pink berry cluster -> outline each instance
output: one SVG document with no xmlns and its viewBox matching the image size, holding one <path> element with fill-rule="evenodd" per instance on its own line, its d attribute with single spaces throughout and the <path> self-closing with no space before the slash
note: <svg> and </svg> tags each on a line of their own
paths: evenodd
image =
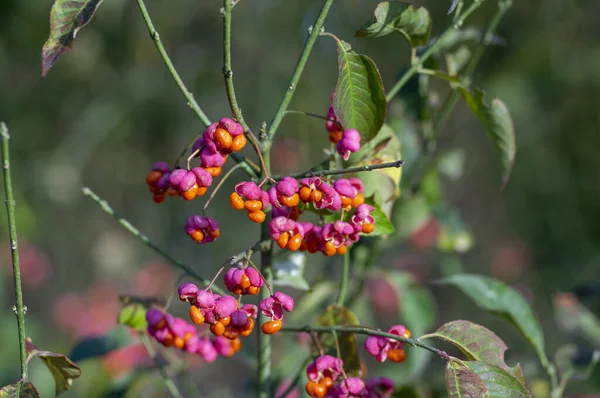
<svg viewBox="0 0 600 398">
<path fill-rule="evenodd" d="M 404 361 L 406 358 L 406 353 L 404 349 L 404 342 L 389 338 L 377 336 L 369 336 L 365 341 L 364 346 L 367 352 L 376 358 L 378 362 L 383 362 L 387 359 L 393 362 L 399 363 Z M 409 330 L 404 325 L 396 325 L 389 328 L 386 333 L 388 333 L 400 336 L 404 338 L 410 338 L 411 334 Z"/>
<path fill-rule="evenodd" d="M 344 160 L 348 160 L 350 154 L 359 150 L 361 138 L 359 132 L 355 129 L 344 129 L 335 114 L 333 107 L 330 105 L 327 115 L 326 128 L 329 133 L 329 140 L 336 145 L 337 152 Z"/>
<path fill-rule="evenodd" d="M 178 169 L 172 170 L 166 162 L 158 162 L 153 165 L 152 170 L 146 175 L 146 183 L 153 194 L 153 198 L 156 203 L 162 203 L 167 195 L 172 196 L 180 195 L 186 200 L 191 200 L 198 196 L 204 195 L 215 177 L 220 175 L 222 167 L 230 153 L 239 151 L 245 147 L 246 143 L 243 128 L 240 124 L 229 118 L 223 118 L 218 122 L 213 123 L 206 128 L 202 135 L 194 144 L 192 149 L 196 157 L 200 159 L 200 166 L 189 169 Z"/>
<path fill-rule="evenodd" d="M 321 355 L 308 365 L 306 372 L 308 380 L 305 389 L 308 395 L 315 398 L 348 398 L 352 397 L 371 398 L 386 398 L 391 396 L 394 388 L 394 383 L 389 379 L 384 377 L 370 379 L 365 382 L 361 378 L 355 377 L 346 377 L 343 371 L 343 361 L 330 355 Z M 341 380 L 337 381 L 340 376 L 342 376 Z"/>
<path fill-rule="evenodd" d="M 231 356 L 241 349 L 241 340 L 229 340 L 223 337 L 217 337 L 211 340 L 206 336 L 200 336 L 196 328 L 181 318 L 176 318 L 167 313 L 157 309 L 151 309 L 146 313 L 146 317 L 148 324 L 147 332 L 160 343 L 166 347 L 174 346 L 190 353 L 198 353 L 206 362 L 213 362 L 219 355 L 227 357 Z"/>
</svg>

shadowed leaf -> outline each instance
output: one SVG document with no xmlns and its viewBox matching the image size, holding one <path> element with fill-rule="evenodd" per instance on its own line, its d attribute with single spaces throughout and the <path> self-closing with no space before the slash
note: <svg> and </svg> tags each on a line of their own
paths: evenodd
<svg viewBox="0 0 600 398">
<path fill-rule="evenodd" d="M 508 367 L 504 361 L 504 353 L 508 347 L 494 332 L 480 325 L 464 320 L 459 320 L 447 323 L 438 328 L 435 332 L 421 337 L 421 339 L 426 338 L 438 338 L 451 344 L 461 350 L 468 360 L 482 361 L 499 367 L 516 377 L 519 381 L 524 382 L 523 376 L 519 364 L 513 368 Z"/>
<path fill-rule="evenodd" d="M 122 348 L 130 344 L 131 340 L 126 328 L 121 326 L 113 329 L 109 332 L 101 336 L 85 339 L 77 343 L 70 353 L 69 357 L 78 362 L 82 360 L 103 356 L 106 354 L 118 349 Z"/>
<path fill-rule="evenodd" d="M 386 114 L 386 102 L 384 90 L 379 72 L 373 61 L 367 56 L 354 53 L 348 44 L 337 39 L 338 59 L 338 79 L 334 95 L 333 104 L 335 114 L 345 129 L 356 129 L 361 135 L 361 144 L 365 144 L 375 137 L 383 125 Z"/>
<path fill-rule="evenodd" d="M 467 274 L 461 274 L 447 277 L 437 281 L 437 283 L 455 286 L 461 290 L 466 294 L 481 308 L 503 316 L 507 318 L 516 325 L 519 330 L 533 346 L 544 366 L 548 361 L 544 351 L 544 338 L 539 323 L 526 300 L 516 291 L 503 283 L 495 279 L 483 276 Z"/>
<path fill-rule="evenodd" d="M 502 177 L 502 188 L 506 185 L 510 176 L 516 153 L 515 135 L 513 123 L 508 109 L 504 103 L 498 98 L 494 98 L 490 105 L 484 104 L 484 92 L 478 89 L 473 94 L 463 87 L 459 87 L 458 89 L 466 103 L 477 118 L 481 121 L 488 136 L 492 142 L 496 150 L 500 162 Z"/>
<path fill-rule="evenodd" d="M 338 333 L 338 339 L 341 357 L 344 363 L 344 370 L 348 375 L 361 376 L 361 365 L 354 333 Z M 359 325 L 359 321 L 354 313 L 348 309 L 332 303 L 319 318 L 318 323 L 319 326 L 330 326 L 343 325 L 352 326 Z M 326 354 L 337 356 L 336 351 L 335 341 L 331 333 L 320 333 L 319 336 L 320 343 Z"/>
<path fill-rule="evenodd" d="M 502 369 L 497 366 L 483 362 L 475 361 L 462 362 L 483 381 L 485 385 L 487 394 L 491 398 L 504 398 L 508 397 L 515 398 L 532 398 L 531 393 L 515 378 Z"/>
<path fill-rule="evenodd" d="M 488 397 L 485 385 L 481 378 L 460 361 L 450 360 L 447 364 L 445 374 L 446 383 L 448 395 L 449 398 L 481 398 Z"/>
<path fill-rule="evenodd" d="M 17 383 L 5 386 L 0 389 L 0 398 L 39 398 L 39 394 L 38 392 L 31 382 L 22 381 L 22 380 Z"/>
<path fill-rule="evenodd" d="M 45 77 L 50 69 L 61 56 L 72 49 L 74 40 L 78 31 L 90 21 L 102 0 L 56 0 L 51 10 L 50 19 L 50 35 L 43 47 L 42 52 L 42 77 Z"/>
<path fill-rule="evenodd" d="M 26 346 L 28 357 L 28 361 L 35 356 L 39 357 L 49 369 L 55 381 L 55 391 L 56 395 L 68 390 L 72 387 L 73 380 L 81 376 L 81 371 L 78 366 L 63 354 L 56 353 L 48 351 L 43 351 L 36 347 L 29 338 L 26 341 Z"/>
<path fill-rule="evenodd" d="M 409 43 L 414 47 L 425 45 L 429 39 L 432 23 L 431 17 L 428 11 L 422 7 L 415 7 L 409 4 L 393 1 L 379 3 L 374 12 L 373 19 L 354 34 L 358 37 L 368 37 L 372 38 L 381 37 L 396 32 L 404 36 Z"/>
</svg>

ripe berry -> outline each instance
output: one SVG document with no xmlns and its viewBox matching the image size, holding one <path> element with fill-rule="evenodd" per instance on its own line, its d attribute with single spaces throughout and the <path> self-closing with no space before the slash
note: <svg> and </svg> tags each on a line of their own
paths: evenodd
<svg viewBox="0 0 600 398">
<path fill-rule="evenodd" d="M 343 245 L 339 247 L 338 247 L 336 251 L 337 251 L 337 254 L 342 255 L 344 255 L 347 251 L 347 246 Z"/>
<path fill-rule="evenodd" d="M 387 357 L 390 361 L 394 362 L 399 363 L 403 362 L 406 358 L 406 353 L 404 349 L 392 349 L 387 352 Z"/>
<path fill-rule="evenodd" d="M 191 319 L 194 323 L 199 325 L 204 323 L 205 319 L 204 315 L 201 312 L 199 308 L 193 305 L 190 307 L 189 314 Z"/>
<path fill-rule="evenodd" d="M 186 200 L 193 200 L 197 195 L 198 185 L 196 184 L 194 184 L 191 188 L 186 191 L 182 193 L 182 197 Z"/>
<path fill-rule="evenodd" d="M 310 201 L 311 191 L 312 191 L 309 187 L 305 186 L 304 186 L 300 189 L 299 194 L 300 198 L 305 202 L 306 202 Z"/>
<path fill-rule="evenodd" d="M 277 240 L 277 242 L 278 246 L 283 249 L 284 248 L 286 247 L 289 241 L 289 234 L 286 232 L 282 232 Z"/>
<path fill-rule="evenodd" d="M 231 150 L 235 152 L 239 151 L 245 147 L 246 145 L 246 137 L 242 134 L 233 138 L 232 143 L 230 147 Z"/>
<path fill-rule="evenodd" d="M 227 149 L 231 147 L 233 140 L 233 139 L 228 131 L 224 129 L 220 128 L 219 128 L 215 131 L 214 136 L 214 138 L 220 143 L 222 148 Z"/>
<path fill-rule="evenodd" d="M 158 204 L 162 203 L 165 199 L 166 197 L 164 193 L 155 193 L 153 196 L 153 201 Z"/>
<path fill-rule="evenodd" d="M 406 339 L 411 338 L 411 333 L 409 329 L 406 329 L 404 333 L 403 332 L 402 337 L 406 338 L 408 338 Z"/>
<path fill-rule="evenodd" d="M 249 295 L 257 295 L 260 291 L 260 287 L 252 286 L 250 286 L 247 290 Z"/>
<path fill-rule="evenodd" d="M 173 345 L 173 341 L 174 341 L 173 335 L 169 334 L 167 334 L 163 339 L 161 342 L 165 347 L 169 347 Z"/>
<path fill-rule="evenodd" d="M 357 208 L 359 205 L 364 204 L 365 201 L 364 196 L 362 193 L 358 193 L 356 197 L 352 200 L 352 206 L 353 208 Z"/>
<path fill-rule="evenodd" d="M 248 218 L 254 222 L 256 223 L 260 223 L 264 222 L 266 218 L 266 214 L 263 211 L 259 210 L 258 211 L 250 212 L 248 214 Z"/>
<path fill-rule="evenodd" d="M 306 385 L 305 389 L 308 395 L 314 398 L 321 398 L 326 396 L 327 390 L 324 386 L 316 382 L 310 381 L 308 381 Z"/>
<path fill-rule="evenodd" d="M 232 192 L 229 198 L 230 199 L 230 203 L 235 210 L 240 210 L 244 208 L 244 202 L 239 195 L 235 192 Z"/>
<path fill-rule="evenodd" d="M 242 342 L 241 341 L 238 337 L 237 339 L 234 339 L 231 343 L 232 350 L 234 353 L 239 351 L 240 350 L 242 346 Z"/>
<path fill-rule="evenodd" d="M 274 320 L 266 322 L 262 325 L 261 329 L 264 334 L 273 334 L 277 332 L 281 329 L 282 325 L 282 321 L 280 320 Z"/>
<path fill-rule="evenodd" d="M 368 234 L 374 231 L 375 229 L 375 225 L 372 223 L 365 223 L 362 225 L 362 229 L 361 229 L 363 233 Z"/>
<path fill-rule="evenodd" d="M 313 190 L 310 195 L 310 197 L 311 201 L 316 202 L 322 201 L 321 200 L 323 195 L 321 191 L 315 190 Z"/>
<path fill-rule="evenodd" d="M 302 236 L 299 234 L 295 234 L 289 241 L 287 244 L 287 248 L 291 251 L 295 251 L 299 249 L 302 242 Z"/>
<path fill-rule="evenodd" d="M 284 197 L 286 196 L 281 197 L 281 201 L 284 206 L 291 207 L 297 206 L 299 203 L 300 198 L 298 194 L 296 192 L 294 195 L 289 197 Z"/>
<path fill-rule="evenodd" d="M 258 211 L 262 209 L 262 202 L 258 200 L 247 200 L 244 204 L 244 208 L 250 212 L 254 212 Z"/>
<path fill-rule="evenodd" d="M 146 179 L 146 183 L 151 186 L 155 186 L 158 181 L 162 177 L 163 173 L 160 171 L 156 170 L 152 170 L 147 174 Z"/>
<path fill-rule="evenodd" d="M 323 377 L 319 382 L 319 384 L 323 385 L 328 391 L 333 385 L 333 380 L 329 377 Z"/>
<path fill-rule="evenodd" d="M 218 177 L 221 173 L 221 167 L 205 167 L 204 169 L 213 177 Z"/>
<path fill-rule="evenodd" d="M 234 339 L 238 338 L 239 334 L 240 334 L 237 330 L 232 327 L 227 327 L 222 335 L 226 338 L 230 340 L 234 340 Z"/>
<path fill-rule="evenodd" d="M 323 251 L 325 255 L 330 256 L 332 256 L 336 254 L 337 253 L 337 249 L 333 243 L 332 241 L 327 241 L 324 246 L 324 247 Z"/>
<path fill-rule="evenodd" d="M 329 138 L 330 142 L 335 143 L 336 143 L 341 140 L 343 135 L 343 131 L 339 130 L 337 131 L 333 131 L 329 133 Z"/>
<path fill-rule="evenodd" d="M 173 345 L 177 348 L 181 349 L 184 347 L 185 343 L 184 339 L 180 337 L 175 337 L 173 343 Z"/>
<path fill-rule="evenodd" d="M 210 326 L 210 331 L 216 336 L 222 336 L 225 331 L 225 325 L 219 322 L 216 322 Z"/>
</svg>

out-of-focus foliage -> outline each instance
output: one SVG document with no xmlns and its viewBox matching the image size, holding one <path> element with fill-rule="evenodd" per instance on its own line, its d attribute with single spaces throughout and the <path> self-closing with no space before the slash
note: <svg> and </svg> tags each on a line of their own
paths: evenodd
<svg viewBox="0 0 600 398">
<path fill-rule="evenodd" d="M 183 221 L 199 204 L 174 201 L 155 206 L 145 189 L 144 176 L 155 160 L 174 161 L 182 148 L 203 129 L 183 100 L 155 50 L 135 4 L 121 0 L 103 2 L 92 23 L 77 34 L 76 50 L 62 57 L 45 81 L 40 78 L 40 48 L 49 35 L 48 17 L 52 1 L 8 0 L 0 1 L 0 118 L 10 126 L 13 170 L 27 315 L 27 332 L 38 345 L 56 352 L 69 352 L 78 341 L 104 335 L 117 326 L 120 294 L 168 299 L 179 275 L 80 194 L 82 184 L 91 186 L 154 241 L 205 275 L 212 275 L 224 259 L 254 243 L 258 227 L 232 213 L 226 200 L 214 201 L 210 213 L 219 215 L 223 237 L 212 245 L 200 247 L 183 235 Z M 365 280 L 366 295 L 353 299 L 351 308 L 362 324 L 386 328 L 393 323 L 411 324 L 403 295 L 420 290 L 426 281 L 461 271 L 491 275 L 525 294 L 541 320 L 549 358 L 565 343 L 578 344 L 569 357 L 577 365 L 588 364 L 597 345 L 593 332 L 573 325 L 559 306 L 556 323 L 551 298 L 554 293 L 597 282 L 600 257 L 599 157 L 600 29 L 594 16 L 600 11 L 598 1 L 535 0 L 515 3 L 499 27 L 497 45 L 489 49 L 473 79 L 476 85 L 501 98 L 513 116 L 518 152 L 509 183 L 500 195 L 495 154 L 479 123 L 464 104 L 459 106 L 442 133 L 437 166 L 446 173 L 427 173 L 420 196 L 402 196 L 391 213 L 398 235 L 408 238 L 399 245 L 391 238 L 369 252 L 378 268 L 411 274 L 410 290 L 381 276 Z M 321 1 L 243 0 L 234 8 L 233 61 L 238 98 L 248 122 L 257 130 L 261 122 L 270 119 L 285 89 L 308 30 L 319 10 Z M 220 1 L 149 2 L 148 6 L 162 39 L 180 73 L 207 114 L 214 120 L 229 113 L 222 78 Z M 78 361 L 82 375 L 64 396 L 166 396 L 162 382 L 145 370 L 152 365 L 143 347 L 132 345 L 99 358 Z M 532 394 L 543 397 L 548 385 L 534 362 L 534 351 L 507 321 L 481 312 L 457 289 L 433 288 L 437 309 L 434 322 L 428 322 L 428 332 L 447 321 L 466 318 L 492 330 L 510 346 L 505 358 L 509 367 L 520 363 Z M 353 39 L 353 35 L 372 15 L 376 3 L 352 0 L 334 3 L 326 29 L 349 42 L 357 53 L 369 55 L 380 69 L 384 87 L 390 88 L 409 61 L 410 49 L 400 36 L 391 35 L 375 40 Z M 322 121 L 289 114 L 277 137 L 271 162 L 277 174 L 301 170 L 323 160 L 327 137 Z M 318 40 L 291 107 L 325 115 L 337 77 L 336 43 L 326 37 Z M 0 274 L 0 386 L 18 381 L 18 358 L 5 216 L 0 219 L 3 238 Z M 228 375 L 253 375 L 252 362 L 221 360 L 209 366 L 192 361 L 193 368 L 182 387 L 187 397 L 206 390 L 217 396 L 244 396 L 249 390 L 245 376 L 232 380 Z M 315 293 L 306 297 L 302 317 L 293 322 L 314 323 L 335 295 L 336 284 L 314 281 L 339 278 L 342 261 L 310 256 L 305 264 L 305 276 Z M 414 85 L 408 84 L 388 110 L 388 122 L 400 138 L 403 159 L 408 161 L 420 147 L 413 142 L 422 118 Z M 437 248 L 462 247 L 460 239 L 448 246 L 440 233 L 445 227 L 438 211 L 442 201 L 455 207 L 475 240 L 470 252 L 449 257 Z M 281 376 L 289 377 L 299 366 L 298 359 L 309 352 L 305 335 L 292 345 L 288 336 L 274 339 L 275 361 L 281 361 Z M 433 22 L 432 38 L 451 22 L 448 1 L 414 1 L 430 10 Z M 43 397 L 52 397 L 56 388 L 49 370 L 32 360 L 31 379 Z M 440 362 L 425 363 L 436 372 L 419 371 L 424 385 L 438 393 L 446 390 Z M 589 288 L 577 304 L 580 314 L 599 316 L 599 289 Z M 481 27 L 495 11 L 496 2 L 489 0 L 464 28 L 473 40 L 471 26 Z M 598 369 L 593 377 L 569 384 L 569 391 L 599 393 Z M 465 159 L 460 168 L 444 165 L 443 152 L 461 147 Z M 430 80 L 434 108 L 448 93 L 447 82 Z M 413 367 L 402 366 L 392 369 L 398 380 L 410 380 Z M 390 367 L 366 360 L 370 375 L 383 374 Z M 356 247 L 355 266 L 358 273 L 362 264 Z M 250 355 L 255 347 L 247 346 L 241 354 Z"/>
</svg>

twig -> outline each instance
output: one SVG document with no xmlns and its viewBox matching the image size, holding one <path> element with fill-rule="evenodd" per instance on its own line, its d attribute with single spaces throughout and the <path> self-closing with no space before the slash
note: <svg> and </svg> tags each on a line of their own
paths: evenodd
<svg viewBox="0 0 600 398">
<path fill-rule="evenodd" d="M 320 12 L 315 23 L 312 27 L 310 33 L 292 76 L 292 77 L 278 109 L 269 127 L 268 134 L 268 138 L 271 142 L 284 116 L 294 94 L 306 63 L 317 39 L 320 34 L 333 0 L 325 0 Z"/>
<path fill-rule="evenodd" d="M 285 115 L 290 114 L 298 114 L 311 117 L 320 119 L 334 123 L 341 129 L 342 127 L 341 123 L 334 118 L 329 118 L 325 116 L 313 113 L 301 111 L 299 110 L 287 110 Z"/>
<path fill-rule="evenodd" d="M 370 171 L 379 169 L 390 168 L 398 168 L 403 166 L 404 162 L 402 159 L 397 161 L 379 164 L 354 167 L 344 169 L 332 170 L 311 171 L 311 170 L 299 173 L 288 175 L 289 177 L 296 178 L 305 178 L 321 176 L 337 175 L 341 174 Z M 275 180 L 281 180 L 286 176 L 273 176 L 272 178 Z"/>
<path fill-rule="evenodd" d="M 101 207 L 103 211 L 111 216 L 129 232 L 140 240 L 153 250 L 164 258 L 174 266 L 182 270 L 202 283 L 206 286 L 210 283 L 210 280 L 202 277 L 198 274 L 189 266 L 175 259 L 152 242 L 148 237 L 143 234 L 126 219 L 115 212 L 109 204 L 98 196 L 88 187 L 83 187 L 82 191 L 84 195 L 89 197 Z M 223 290 L 215 286 L 213 289 L 217 294 L 224 294 Z"/>
<path fill-rule="evenodd" d="M 452 24 L 444 32 L 425 52 L 422 56 L 418 58 L 391 89 L 386 96 L 386 100 L 389 102 L 396 96 L 401 89 L 422 66 L 424 62 L 438 50 L 452 32 L 462 26 L 465 20 L 477 9 L 478 9 L 485 0 L 474 0 L 468 9 Z"/>
<path fill-rule="evenodd" d="M 145 333 L 140 332 L 140 339 L 144 345 L 149 355 L 153 360 L 158 370 L 162 377 L 164 382 L 167 389 L 174 398 L 183 398 L 183 396 L 179 390 L 175 383 L 169 376 L 166 370 L 163 365 L 160 361 L 154 348 L 151 342 Z"/>
<path fill-rule="evenodd" d="M 339 306 L 344 306 L 345 297 L 346 297 L 347 288 L 349 272 L 350 254 L 349 250 L 344 254 L 343 269 L 342 276 L 340 282 L 340 289 L 338 295 L 337 301 L 336 301 Z"/>
<path fill-rule="evenodd" d="M 19 257 L 15 213 L 15 201 L 13 195 L 11 175 L 10 171 L 9 140 L 10 138 L 7 126 L 4 122 L 0 122 L 0 138 L 2 142 L 3 173 L 5 192 L 6 197 L 5 201 L 7 212 L 12 260 L 15 291 L 16 307 L 12 307 L 17 317 L 18 334 L 20 353 L 21 375 L 21 380 L 26 381 L 28 377 L 26 342 L 25 319 L 25 307 L 23 301 L 23 297 L 21 281 Z"/>
<path fill-rule="evenodd" d="M 219 182 L 217 186 L 215 187 L 210 196 L 204 205 L 202 210 L 203 212 L 204 213 L 214 197 L 224 183 L 237 168 L 241 167 L 240 164 L 237 164 L 231 168 Z"/>
<path fill-rule="evenodd" d="M 427 345 L 420 342 L 419 340 L 407 338 L 393 334 L 387 333 L 381 331 L 359 326 L 309 326 L 311 325 L 302 326 L 284 325 L 281 330 L 287 332 L 304 332 L 309 333 L 313 332 L 346 333 L 351 333 L 375 336 L 384 337 L 404 342 L 412 346 L 416 346 L 434 353 L 443 359 L 448 360 L 449 356 L 446 352 Z"/>
</svg>

